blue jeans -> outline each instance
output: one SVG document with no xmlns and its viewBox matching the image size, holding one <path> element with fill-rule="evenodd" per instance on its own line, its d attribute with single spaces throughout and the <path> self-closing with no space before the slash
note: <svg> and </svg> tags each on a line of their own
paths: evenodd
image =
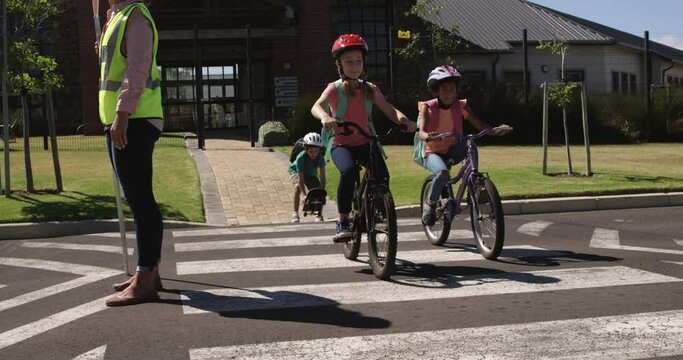
<svg viewBox="0 0 683 360">
<path fill-rule="evenodd" d="M 350 213 L 352 204 L 354 183 L 359 177 L 359 173 L 357 165 L 367 166 L 369 158 L 369 144 L 358 146 L 338 146 L 331 150 L 331 157 L 335 165 L 340 172 L 340 178 L 337 193 L 337 199 L 338 211 L 341 215 Z M 374 167 L 376 172 L 376 176 L 384 180 L 388 183 L 388 170 L 382 156 L 376 148 L 375 150 L 375 162 Z"/>
<path fill-rule="evenodd" d="M 110 159 L 115 165 L 116 172 L 122 187 L 125 198 L 132 210 L 137 242 L 138 266 L 151 269 L 157 266 L 160 259 L 163 233 L 163 224 L 161 214 L 153 193 L 152 183 L 153 175 L 153 154 L 154 146 L 160 135 L 160 131 L 145 119 L 131 119 L 128 124 L 127 135 L 128 142 L 125 148 L 120 150 L 114 148 L 112 154 L 112 143 L 109 129 L 105 130 L 106 145 Z"/>
<path fill-rule="evenodd" d="M 432 188 L 429 198 L 431 202 L 438 200 L 443 189 L 450 177 L 448 162 L 449 159 L 453 161 L 454 165 L 460 162 L 466 157 L 466 148 L 464 142 L 457 142 L 451 146 L 446 154 L 431 153 L 426 159 L 425 165 L 435 176 L 433 181 Z M 439 176 L 442 171 L 446 171 L 446 177 Z"/>
</svg>

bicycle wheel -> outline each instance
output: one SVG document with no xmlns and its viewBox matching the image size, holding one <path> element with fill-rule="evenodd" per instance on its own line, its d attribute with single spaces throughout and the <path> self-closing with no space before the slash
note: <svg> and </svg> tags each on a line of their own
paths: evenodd
<svg viewBox="0 0 683 360">
<path fill-rule="evenodd" d="M 357 193 L 357 187 L 354 187 L 354 193 L 355 195 L 352 202 L 352 210 L 350 214 L 351 224 L 351 229 L 354 235 L 352 239 L 346 242 L 342 243 L 342 250 L 345 258 L 351 260 L 356 260 L 359 253 L 362 235 L 366 227 L 364 223 L 365 221 L 363 216 L 358 208 L 356 199 Z"/>
<path fill-rule="evenodd" d="M 491 260 L 495 260 L 500 254 L 502 250 L 504 242 L 504 217 L 502 205 L 498 192 L 493 182 L 483 174 L 479 174 L 473 181 L 474 193 L 469 192 L 468 203 L 470 211 L 472 230 L 474 234 L 478 249 L 484 258 Z"/>
<path fill-rule="evenodd" d="M 376 277 L 383 280 L 387 280 L 393 273 L 395 267 L 395 263 L 397 248 L 397 228 L 396 215 L 393 198 L 389 190 L 383 186 L 379 186 L 369 193 L 368 210 L 369 218 L 368 245 L 370 265 Z"/>
<path fill-rule="evenodd" d="M 443 211 L 437 212 L 436 223 L 432 226 L 423 225 L 424 230 L 428 240 L 431 244 L 439 246 L 444 244 L 448 238 L 451 226 L 451 221 L 450 214 Z M 433 180 L 435 175 L 431 174 L 426 178 L 422 186 L 420 202 L 420 214 L 422 214 L 426 202 L 431 192 Z"/>
</svg>

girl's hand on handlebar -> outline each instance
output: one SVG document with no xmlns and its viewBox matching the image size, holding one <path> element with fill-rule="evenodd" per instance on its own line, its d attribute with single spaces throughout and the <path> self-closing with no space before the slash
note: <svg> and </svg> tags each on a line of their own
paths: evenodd
<svg viewBox="0 0 683 360">
<path fill-rule="evenodd" d="M 493 131 L 490 133 L 488 134 L 495 136 L 501 136 L 505 135 L 509 132 L 512 131 L 513 128 L 506 124 L 502 124 L 497 127 L 496 127 L 495 131 Z"/>
<path fill-rule="evenodd" d="M 325 129 L 333 135 L 337 135 L 337 128 L 336 119 L 328 115 L 325 115 L 321 121 L 322 124 Z"/>
<path fill-rule="evenodd" d="M 412 133 L 416 131 L 417 131 L 417 127 L 416 123 L 412 121 L 405 117 L 399 118 L 400 122 L 400 126 L 401 125 L 406 128 L 405 129 L 401 131 L 406 132 Z"/>
</svg>

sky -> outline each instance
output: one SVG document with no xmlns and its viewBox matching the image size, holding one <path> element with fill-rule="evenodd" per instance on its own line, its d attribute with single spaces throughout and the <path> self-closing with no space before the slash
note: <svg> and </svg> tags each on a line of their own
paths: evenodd
<svg viewBox="0 0 683 360">
<path fill-rule="evenodd" d="M 642 37 L 644 36 L 644 31 L 649 31 L 649 36 L 651 40 L 683 50 L 683 1 L 679 0 L 530 0 L 531 2 L 595 22 Z"/>
</svg>

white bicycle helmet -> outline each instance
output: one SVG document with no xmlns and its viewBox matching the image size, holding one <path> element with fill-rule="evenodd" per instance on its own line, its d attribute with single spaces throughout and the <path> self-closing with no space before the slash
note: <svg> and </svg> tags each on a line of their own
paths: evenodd
<svg viewBox="0 0 683 360">
<path fill-rule="evenodd" d="M 318 133 L 312 132 L 307 134 L 303 137 L 304 145 L 319 147 L 322 147 L 322 141 L 321 137 Z"/>
<path fill-rule="evenodd" d="M 449 65 L 439 66 L 432 70 L 429 75 L 427 82 L 427 86 L 430 91 L 434 91 L 434 87 L 444 80 L 454 78 L 458 86 L 462 78 L 462 77 L 458 71 L 453 67 Z"/>
</svg>

